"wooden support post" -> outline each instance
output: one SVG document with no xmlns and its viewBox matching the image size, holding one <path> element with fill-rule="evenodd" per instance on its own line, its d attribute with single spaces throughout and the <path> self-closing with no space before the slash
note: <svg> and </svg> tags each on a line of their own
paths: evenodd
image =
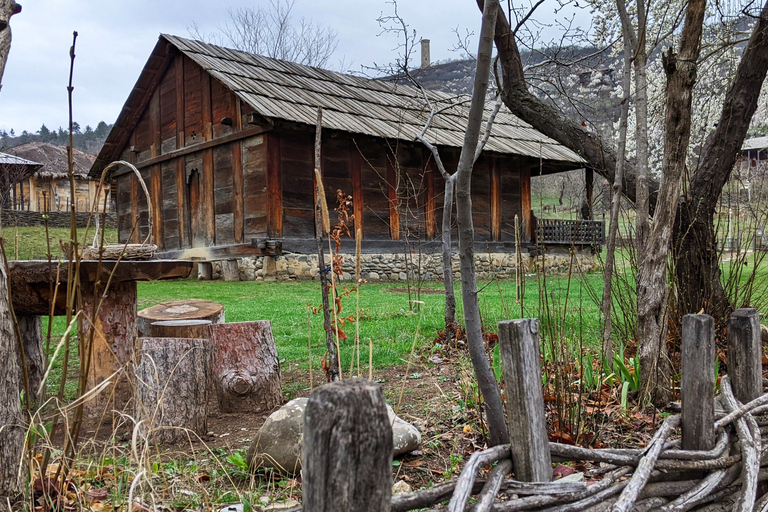
<svg viewBox="0 0 768 512">
<path fill-rule="evenodd" d="M 225 260 L 221 260 L 221 276 L 224 281 L 229 282 L 233 282 L 240 281 L 240 276 L 239 271 L 238 260 L 234 259 L 227 259 Z"/>
<path fill-rule="evenodd" d="M 137 286 L 136 281 L 113 283 L 104 298 L 100 309 L 96 312 L 94 325 L 90 325 L 94 310 L 102 299 L 102 293 L 95 293 L 94 283 L 81 281 L 81 290 L 83 301 L 83 308 L 78 320 L 79 333 L 87 340 L 90 335 L 91 329 L 95 329 L 92 348 L 91 362 L 88 377 L 88 389 L 95 387 L 107 379 L 111 379 L 110 387 L 99 394 L 104 399 L 96 399 L 88 402 L 89 406 L 100 407 L 105 403 L 114 401 L 114 408 L 119 409 L 123 407 L 132 395 L 132 377 L 127 367 L 134 357 L 134 342 L 136 338 L 137 300 Z"/>
<path fill-rule="evenodd" d="M 511 451 L 516 479 L 531 482 L 548 482 L 552 480 L 551 458 L 544 414 L 544 404 L 541 383 L 539 336 L 539 324 L 537 319 L 506 320 L 499 323 L 499 341 L 502 364 L 506 385 L 508 426 L 510 438 L 514 440 L 511 445 Z"/>
<path fill-rule="evenodd" d="M 212 262 L 208 261 L 198 261 L 198 280 L 213 280 L 213 269 Z"/>
<path fill-rule="evenodd" d="M 681 387 L 682 409 L 681 421 L 682 435 L 682 449 L 687 450 L 711 450 L 716 445 L 716 435 L 714 427 L 715 345 L 715 329 L 714 320 L 711 316 L 702 314 L 689 314 L 684 316 L 682 324 L 682 374 Z"/>
<path fill-rule="evenodd" d="M 733 312 L 730 317 L 728 327 L 728 373 L 733 388 L 734 396 L 742 403 L 746 403 L 762 395 L 762 356 L 761 333 L 759 315 L 754 308 L 742 308 Z"/>
<path fill-rule="evenodd" d="M 152 428 L 152 442 L 169 443 L 188 439 L 191 435 L 185 430 L 190 430 L 199 435 L 203 435 L 207 432 L 208 398 L 212 357 L 212 347 L 209 340 L 176 338 L 139 338 L 141 350 L 136 369 L 136 405 L 137 419 L 146 421 Z"/>
<path fill-rule="evenodd" d="M 17 314 L 17 318 L 22 344 L 25 354 L 26 366 L 29 383 L 31 397 L 32 401 L 36 403 L 38 398 L 37 391 L 43 378 L 45 371 L 45 363 L 43 346 L 42 341 L 42 317 L 38 315 Z M 21 390 L 24 386 L 22 371 Z"/>
<path fill-rule="evenodd" d="M 169 320 L 152 322 L 150 326 L 150 337 L 157 338 L 178 338 L 211 339 L 210 329 L 211 320 L 191 319 L 193 320 Z"/>
<path fill-rule="evenodd" d="M 380 385 L 363 379 L 353 378 L 325 385 L 315 390 L 309 398 L 304 415 L 302 464 L 303 486 L 303 509 L 315 512 L 347 511 L 352 512 L 389 512 L 391 508 L 391 474 L 393 439 L 385 402 Z"/>
</svg>

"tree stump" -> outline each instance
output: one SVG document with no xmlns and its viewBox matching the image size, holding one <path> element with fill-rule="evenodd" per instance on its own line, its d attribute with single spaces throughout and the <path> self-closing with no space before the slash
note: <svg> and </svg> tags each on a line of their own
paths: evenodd
<svg viewBox="0 0 768 512">
<path fill-rule="evenodd" d="M 141 348 L 136 367 L 136 396 L 137 420 L 145 420 L 152 430 L 150 436 L 153 442 L 170 443 L 187 439 L 189 435 L 188 430 L 203 436 L 207 431 L 207 407 L 212 357 L 212 347 L 209 340 L 201 339 L 167 338 L 139 338 Z"/>
<path fill-rule="evenodd" d="M 229 282 L 233 282 L 240 281 L 240 276 L 239 271 L 238 260 L 234 259 L 227 260 L 221 260 L 221 276 L 224 281 Z"/>
<path fill-rule="evenodd" d="M 137 320 L 138 337 L 147 337 L 152 336 L 151 325 L 154 322 L 177 320 L 209 320 L 214 324 L 223 323 L 225 319 L 224 306 L 217 302 L 199 299 L 188 299 L 162 303 L 140 311 Z"/>
<path fill-rule="evenodd" d="M 159 338 L 186 338 L 211 339 L 210 328 L 212 324 L 211 320 L 169 320 L 167 321 L 159 321 L 153 322 L 150 326 L 150 337 Z"/>
<path fill-rule="evenodd" d="M 45 363 L 42 339 L 42 317 L 38 315 L 27 315 L 19 314 L 17 317 L 20 334 L 26 362 L 26 368 L 29 381 L 30 393 L 32 401 L 36 403 L 38 398 L 37 393 L 45 373 Z M 24 378 L 22 369 L 20 386 L 23 391 L 24 386 Z M 19 354 L 19 363 L 21 363 L 21 354 Z"/>
<path fill-rule="evenodd" d="M 393 440 L 386 405 L 380 385 L 363 379 L 354 378 L 328 384 L 315 390 L 309 398 L 304 416 L 302 469 L 303 481 L 303 509 L 315 512 L 327 512 L 341 510 L 353 512 L 388 512 L 391 508 L 391 485 Z"/>
<path fill-rule="evenodd" d="M 219 400 L 219 407 L 222 412 L 259 412 L 271 409 L 282 402 L 282 395 L 279 362 L 269 320 L 237 323 L 215 324 L 210 326 L 215 355 L 213 372 Z"/>
</svg>

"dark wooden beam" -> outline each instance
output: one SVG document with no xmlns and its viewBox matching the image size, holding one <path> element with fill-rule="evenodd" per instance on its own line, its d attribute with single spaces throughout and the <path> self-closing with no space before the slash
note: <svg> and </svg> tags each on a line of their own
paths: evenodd
<svg viewBox="0 0 768 512">
<path fill-rule="evenodd" d="M 280 149 L 280 139 L 274 132 L 264 138 L 267 145 L 267 168 L 266 172 L 267 182 L 267 232 L 270 237 L 278 238 L 282 236 L 282 179 Z"/>
<path fill-rule="evenodd" d="M 491 232 L 492 239 L 497 242 L 501 237 L 501 192 L 500 169 L 494 156 L 489 159 L 489 164 L 491 176 L 490 198 Z"/>
<path fill-rule="evenodd" d="M 363 202 L 362 179 L 362 156 L 356 146 L 353 143 L 350 147 L 351 173 L 353 193 L 353 206 L 355 234 L 359 228 L 362 235 L 364 230 L 363 223 Z"/>
<path fill-rule="evenodd" d="M 175 158 L 218 146 L 219 145 L 241 140 L 256 135 L 270 131 L 272 127 L 257 127 L 230 134 L 226 136 L 184 147 L 168 153 L 159 156 L 155 158 L 151 158 L 135 165 L 139 169 L 158 164 Z M 110 175 L 115 177 L 130 171 L 126 170 L 119 170 Z M 183 132 L 176 136 L 183 138 Z"/>
<path fill-rule="evenodd" d="M 393 160 L 396 158 L 396 154 L 386 155 L 387 179 L 388 190 L 389 212 L 390 236 L 392 240 L 400 240 L 400 219 L 399 212 L 398 189 L 398 182 L 397 169 Z"/>
<path fill-rule="evenodd" d="M 255 238 L 251 243 L 229 244 L 195 248 L 193 250 L 195 259 L 209 260 L 215 260 L 242 257 L 277 256 L 282 254 L 282 242 L 270 240 L 266 243 L 258 243 Z M 187 250 L 176 250 L 157 253 L 156 257 L 166 259 L 183 258 L 190 254 Z"/>
</svg>

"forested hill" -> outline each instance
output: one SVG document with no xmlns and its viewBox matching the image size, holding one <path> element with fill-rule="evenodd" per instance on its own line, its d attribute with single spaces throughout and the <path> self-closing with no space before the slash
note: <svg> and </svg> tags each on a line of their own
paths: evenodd
<svg viewBox="0 0 768 512">
<path fill-rule="evenodd" d="M 0 151 L 30 142 L 47 142 L 62 146 L 68 145 L 69 139 L 69 134 L 67 129 L 60 127 L 54 130 L 43 124 L 37 132 L 31 133 L 25 130 L 18 134 L 12 129 L 8 131 L 0 130 Z M 82 128 L 78 123 L 74 123 L 73 144 L 74 148 L 91 155 L 97 155 L 104 143 L 113 125 L 100 121 L 95 129 L 88 125 Z"/>
</svg>

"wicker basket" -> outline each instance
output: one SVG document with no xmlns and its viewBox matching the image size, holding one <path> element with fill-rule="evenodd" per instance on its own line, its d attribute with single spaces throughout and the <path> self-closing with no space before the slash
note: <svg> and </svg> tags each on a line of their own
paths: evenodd
<svg viewBox="0 0 768 512">
<path fill-rule="evenodd" d="M 116 161 L 109 164 L 104 170 L 101 177 L 101 184 L 110 170 L 119 165 L 124 165 L 131 169 L 135 174 L 147 199 L 148 211 L 148 234 L 145 240 L 140 244 L 109 244 L 101 247 L 97 244 L 100 239 L 99 232 L 98 215 L 96 215 L 97 222 L 96 231 L 92 245 L 83 249 L 82 258 L 88 260 L 98 260 L 101 254 L 101 260 L 148 260 L 153 258 L 158 247 L 153 242 L 153 220 L 150 195 L 146 185 L 138 169 L 130 163 L 125 161 Z"/>
</svg>

